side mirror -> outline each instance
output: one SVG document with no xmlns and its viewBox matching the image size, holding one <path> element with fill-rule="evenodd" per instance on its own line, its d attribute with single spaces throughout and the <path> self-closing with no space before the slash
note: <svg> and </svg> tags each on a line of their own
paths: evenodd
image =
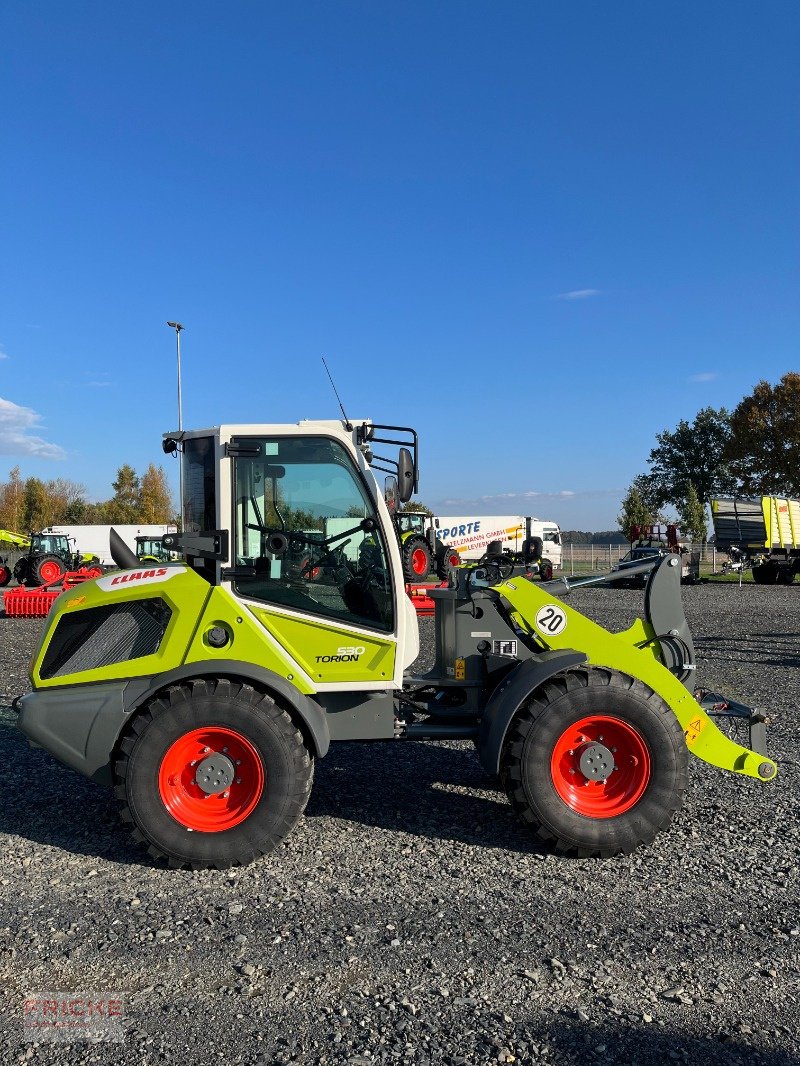
<svg viewBox="0 0 800 1066">
<path fill-rule="evenodd" d="M 399 498 L 402 503 L 407 503 L 410 499 L 416 489 L 414 463 L 410 451 L 405 448 L 400 448 L 398 458 L 398 486 Z"/>
</svg>

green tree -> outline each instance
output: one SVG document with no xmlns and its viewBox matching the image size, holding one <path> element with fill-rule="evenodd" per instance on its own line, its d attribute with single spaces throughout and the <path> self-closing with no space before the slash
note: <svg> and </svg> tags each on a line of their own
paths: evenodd
<svg viewBox="0 0 800 1066">
<path fill-rule="evenodd" d="M 0 528 L 8 529 L 12 532 L 25 532 L 23 519 L 24 497 L 24 484 L 21 477 L 19 466 L 15 466 L 10 472 L 8 481 L 0 485 Z"/>
<path fill-rule="evenodd" d="M 738 483 L 738 490 L 745 495 L 782 495 L 796 497 L 800 495 L 800 373 L 788 372 L 773 386 L 765 381 L 758 382 L 751 394 L 740 402 L 730 417 L 731 434 L 726 446 L 725 457 Z"/>
<path fill-rule="evenodd" d="M 705 501 L 718 494 L 734 491 L 735 481 L 726 457 L 731 437 L 731 414 L 724 408 L 717 410 L 710 406 L 700 410 L 692 423 L 682 419 L 673 431 L 665 429 L 657 435 L 657 446 L 651 450 L 649 457 L 650 472 L 645 477 L 650 487 L 651 498 L 657 501 L 659 507 L 669 503 L 678 507 L 688 494 L 689 484 L 693 483 L 699 499 Z"/>
<path fill-rule="evenodd" d="M 690 482 L 686 498 L 678 508 L 680 526 L 684 539 L 688 539 L 695 543 L 703 543 L 707 538 L 707 526 L 705 508 L 698 495 L 693 483 Z"/>
<path fill-rule="evenodd" d="M 106 505 L 108 517 L 107 521 L 111 523 L 134 524 L 140 521 L 140 481 L 132 466 L 125 464 L 118 469 L 116 480 L 111 484 L 116 494 Z"/>
<path fill-rule="evenodd" d="M 38 531 L 48 525 L 49 505 L 45 485 L 39 478 L 31 477 L 26 480 L 24 484 L 22 515 L 22 524 L 24 532 Z"/>
<path fill-rule="evenodd" d="M 140 499 L 139 520 L 146 523 L 167 523 L 171 521 L 174 513 L 174 504 L 164 469 L 151 463 L 141 479 L 139 494 Z"/>
<path fill-rule="evenodd" d="M 420 501 L 416 500 L 412 500 L 398 507 L 398 512 L 408 511 L 411 512 L 423 513 L 429 516 L 435 516 L 436 512 Z"/>
<path fill-rule="evenodd" d="M 628 540 L 633 540 L 632 533 L 633 526 L 650 525 L 654 523 L 653 513 L 643 498 L 640 490 L 634 482 L 629 488 L 622 502 L 622 510 L 617 519 L 620 528 Z"/>
</svg>

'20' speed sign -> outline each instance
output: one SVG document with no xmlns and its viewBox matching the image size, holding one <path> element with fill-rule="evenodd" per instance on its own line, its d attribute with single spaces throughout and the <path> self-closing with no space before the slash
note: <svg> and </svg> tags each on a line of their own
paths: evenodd
<svg viewBox="0 0 800 1066">
<path fill-rule="evenodd" d="M 567 622 L 567 618 L 563 609 L 555 604 L 549 604 L 539 609 L 535 618 L 535 624 L 537 629 L 545 635 L 554 636 L 558 635 L 566 628 Z"/>
</svg>

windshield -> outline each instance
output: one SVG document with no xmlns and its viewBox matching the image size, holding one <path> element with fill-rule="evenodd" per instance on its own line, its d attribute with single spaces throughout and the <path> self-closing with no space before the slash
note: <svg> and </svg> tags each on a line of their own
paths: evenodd
<svg viewBox="0 0 800 1066">
<path fill-rule="evenodd" d="M 52 554 L 67 551 L 68 547 L 67 537 L 64 535 L 41 534 L 32 537 L 32 551 Z"/>
<path fill-rule="evenodd" d="M 425 531 L 425 516 L 420 513 L 401 513 L 399 516 L 400 528 L 402 532 L 415 531 L 422 533 Z"/>
<path fill-rule="evenodd" d="M 236 577 L 236 589 L 240 594 L 287 607 L 384 630 L 393 628 L 393 604 L 386 548 L 372 501 L 346 450 L 337 442 L 327 438 L 280 438 L 240 439 L 253 454 L 236 458 L 234 466 L 235 500 L 235 560 L 237 568 L 253 567 L 255 574 Z"/>
</svg>

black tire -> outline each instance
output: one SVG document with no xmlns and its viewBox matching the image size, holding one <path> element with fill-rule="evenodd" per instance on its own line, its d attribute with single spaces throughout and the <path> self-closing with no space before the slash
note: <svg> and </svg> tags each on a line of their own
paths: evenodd
<svg viewBox="0 0 800 1066">
<path fill-rule="evenodd" d="M 784 585 L 789 585 L 794 584 L 795 574 L 794 570 L 789 567 L 779 567 L 778 572 L 777 583 Z"/>
<path fill-rule="evenodd" d="M 541 537 L 533 536 L 524 541 L 522 547 L 522 551 L 526 564 L 541 560 L 543 555 L 543 541 Z"/>
<path fill-rule="evenodd" d="M 246 864 L 275 848 L 298 823 L 308 800 L 313 779 L 314 762 L 293 719 L 269 696 L 240 683 L 223 679 L 201 679 L 168 688 L 137 714 L 121 740 L 114 763 L 116 793 L 121 803 L 121 821 L 132 826 L 133 839 L 147 848 L 153 858 L 166 858 L 171 868 L 221 868 Z M 165 757 L 175 743 L 195 730 L 208 727 L 234 731 L 251 746 L 262 768 L 264 785 L 251 812 L 236 826 L 216 831 L 190 830 L 170 813 L 161 795 L 159 776 Z"/>
<path fill-rule="evenodd" d="M 542 844 L 559 853 L 581 857 L 605 857 L 630 853 L 668 827 L 675 812 L 680 808 L 687 781 L 688 754 L 682 729 L 668 705 L 647 686 L 622 673 L 602 668 L 571 671 L 549 681 L 529 697 L 509 728 L 501 755 L 501 780 L 514 810 Z M 610 719 L 622 722 L 624 728 L 637 736 L 649 758 L 649 775 L 642 777 L 642 792 L 629 808 L 620 813 L 600 817 L 578 812 L 582 799 L 571 805 L 558 793 L 550 760 L 569 732 L 569 727 L 594 715 L 604 720 L 607 734 Z M 573 787 L 586 781 L 578 768 L 576 777 L 562 777 Z M 638 766 L 628 770 L 628 775 L 641 773 Z M 565 753 L 577 758 L 581 751 Z M 615 767 L 611 776 L 625 767 Z"/>
<path fill-rule="evenodd" d="M 452 571 L 458 567 L 461 563 L 460 557 L 455 549 L 449 548 L 440 542 L 437 548 L 437 574 L 441 580 L 448 580 Z"/>
<path fill-rule="evenodd" d="M 23 557 L 16 562 L 13 568 L 13 575 L 19 585 L 24 585 L 26 581 L 28 568 L 28 561 L 27 557 Z"/>
<path fill-rule="evenodd" d="M 402 554 L 403 570 L 406 582 L 422 582 L 428 577 L 433 566 L 432 554 L 428 543 L 421 537 L 410 537 L 403 543 Z"/>
<path fill-rule="evenodd" d="M 45 584 L 49 585 L 63 578 L 67 570 L 63 560 L 56 555 L 46 554 L 32 559 L 28 568 L 27 584 L 31 587 L 39 587 Z M 58 576 L 54 576 L 56 568 L 58 569 Z"/>
<path fill-rule="evenodd" d="M 778 568 L 769 562 L 752 568 L 753 579 L 756 584 L 765 585 L 771 585 L 776 584 L 778 577 Z"/>
<path fill-rule="evenodd" d="M 542 581 L 550 581 L 553 577 L 553 563 L 548 559 L 542 559 L 539 566 L 539 576 Z"/>
</svg>

